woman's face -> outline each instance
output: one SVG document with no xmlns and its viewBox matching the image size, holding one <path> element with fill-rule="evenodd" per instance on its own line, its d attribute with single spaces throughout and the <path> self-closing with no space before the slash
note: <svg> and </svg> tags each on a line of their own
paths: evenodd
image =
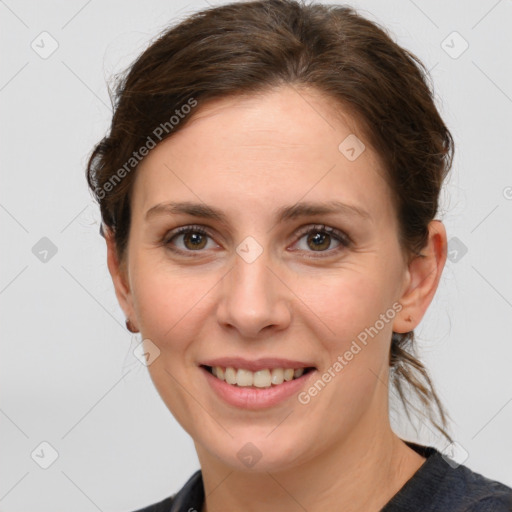
<svg viewBox="0 0 512 512">
<path fill-rule="evenodd" d="M 124 308 L 146 341 L 146 349 L 156 357 L 148 367 L 153 381 L 164 402 L 201 451 L 232 467 L 265 470 L 285 469 L 331 451 L 348 440 L 368 439 L 388 423 L 387 377 L 390 340 L 408 274 L 399 242 L 396 212 L 376 154 L 352 122 L 335 117 L 333 103 L 315 91 L 286 87 L 258 96 L 217 100 L 195 113 L 195 118 L 180 132 L 158 145 L 140 164 L 134 186 L 126 272 L 127 293 Z M 220 381 L 201 366 L 212 362 L 236 368 L 262 370 L 256 375 L 238 372 L 234 377 L 256 379 L 263 388 L 239 386 Z M 315 367 L 299 379 L 268 386 L 269 373 L 278 382 L 290 374 L 278 368 Z M 177 228 L 190 226 L 190 233 L 176 234 Z M 312 210 L 335 206 L 331 212 L 316 213 Z M 212 361 L 222 358 L 242 358 L 237 361 Z"/>
</svg>

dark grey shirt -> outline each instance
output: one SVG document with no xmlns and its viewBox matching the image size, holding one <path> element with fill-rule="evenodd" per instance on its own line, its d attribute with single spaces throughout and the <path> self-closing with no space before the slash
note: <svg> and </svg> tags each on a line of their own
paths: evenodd
<svg viewBox="0 0 512 512">
<path fill-rule="evenodd" d="M 434 448 L 407 442 L 409 446 L 427 459 L 423 464 L 384 507 L 380 512 L 512 512 L 512 488 L 483 476 L 463 465 L 449 464 L 440 452 Z M 178 493 L 164 500 L 134 512 L 201 512 L 204 500 L 204 491 L 201 471 L 197 470 Z"/>
</svg>

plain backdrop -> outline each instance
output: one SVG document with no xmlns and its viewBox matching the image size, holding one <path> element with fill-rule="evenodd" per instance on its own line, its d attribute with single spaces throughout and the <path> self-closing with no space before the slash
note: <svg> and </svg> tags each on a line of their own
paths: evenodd
<svg viewBox="0 0 512 512">
<path fill-rule="evenodd" d="M 192 1 L 0 0 L 0 155 L 1 161 L 0 212 L 1 234 L 0 297 L 1 314 L 0 401 L 0 512 L 54 512 L 58 510 L 128 512 L 162 499 L 178 490 L 199 466 L 192 441 L 176 422 L 156 392 L 146 369 L 131 352 L 139 340 L 126 331 L 107 268 L 105 243 L 98 233 L 98 210 L 87 189 L 84 168 L 90 150 L 108 129 L 111 114 L 107 83 L 114 73 L 124 70 L 160 31 L 195 11 L 221 2 L 201 0 Z M 399 43 L 417 54 L 431 71 L 438 106 L 456 141 L 456 156 L 451 176 L 444 190 L 440 215 L 448 230 L 450 256 L 436 298 L 418 331 L 420 353 L 453 420 L 451 433 L 462 448 L 466 466 L 512 486 L 512 337 L 512 169 L 510 155 L 512 139 L 512 38 L 512 2 L 505 0 L 442 1 L 410 0 L 364 0 L 351 2 L 361 13 L 387 27 Z M 416 438 L 443 449 L 442 441 L 426 428 Z"/>
</svg>

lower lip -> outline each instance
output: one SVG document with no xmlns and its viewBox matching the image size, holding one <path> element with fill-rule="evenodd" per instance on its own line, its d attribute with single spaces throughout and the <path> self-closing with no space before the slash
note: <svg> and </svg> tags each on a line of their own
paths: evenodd
<svg viewBox="0 0 512 512">
<path fill-rule="evenodd" d="M 316 370 L 310 371 L 299 378 L 284 382 L 278 385 L 265 388 L 247 387 L 243 387 L 229 384 L 213 375 L 204 367 L 200 367 L 207 381 L 220 398 L 229 404 L 239 408 L 250 409 L 261 409 L 275 406 L 299 392 L 316 372 Z"/>
</svg>

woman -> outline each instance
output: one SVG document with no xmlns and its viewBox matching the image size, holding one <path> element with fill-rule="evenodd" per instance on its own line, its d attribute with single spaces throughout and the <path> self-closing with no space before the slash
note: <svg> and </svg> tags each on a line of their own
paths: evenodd
<svg viewBox="0 0 512 512">
<path fill-rule="evenodd" d="M 512 511 L 512 489 L 455 463 L 433 447 L 405 441 L 394 433 L 389 422 L 388 381 L 396 388 L 405 405 L 414 406 L 406 391 L 415 392 L 435 427 L 448 439 L 445 414 L 423 365 L 414 355 L 414 331 L 433 299 L 446 259 L 446 230 L 436 216 L 440 189 L 452 163 L 453 141 L 434 104 L 421 62 L 395 44 L 383 30 L 346 7 L 306 5 L 290 0 L 238 2 L 197 13 L 166 32 L 139 57 L 119 85 L 110 133 L 95 148 L 88 165 L 88 182 L 100 204 L 110 272 L 130 332 L 141 332 L 150 376 L 169 410 L 194 440 L 201 467 L 177 494 L 144 509 L 148 511 L 232 510 L 469 511 Z"/>
</svg>

